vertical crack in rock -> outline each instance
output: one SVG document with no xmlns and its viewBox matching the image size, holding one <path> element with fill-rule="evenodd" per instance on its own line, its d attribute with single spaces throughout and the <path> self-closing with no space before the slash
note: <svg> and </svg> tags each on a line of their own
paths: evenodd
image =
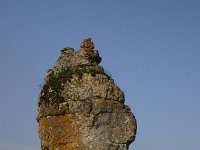
<svg viewBox="0 0 200 150">
<path fill-rule="evenodd" d="M 74 51 L 74 49 L 69 47 L 61 49 L 61 54 L 59 58 L 52 69 L 49 69 L 38 100 L 38 109 L 37 120 L 39 124 L 39 136 L 41 140 L 41 150 L 128 150 L 129 144 L 135 140 L 136 130 L 136 119 L 128 106 L 124 104 L 124 94 L 109 75 L 106 74 L 102 66 L 99 65 L 101 58 L 93 43 L 90 38 L 83 40 L 78 51 Z"/>
</svg>

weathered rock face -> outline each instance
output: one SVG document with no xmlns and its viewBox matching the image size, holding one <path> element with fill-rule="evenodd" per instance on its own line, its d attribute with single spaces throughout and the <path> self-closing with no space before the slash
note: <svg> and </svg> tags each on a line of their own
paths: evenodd
<svg viewBox="0 0 200 150">
<path fill-rule="evenodd" d="M 94 45 L 91 39 L 86 39 L 82 42 L 80 50 L 76 51 L 71 48 L 65 48 L 61 50 L 61 55 L 52 69 L 49 70 L 45 79 L 45 83 L 41 91 L 38 102 L 38 111 L 37 120 L 39 123 L 39 134 L 41 141 L 41 150 L 127 150 L 130 143 L 135 140 L 136 130 L 136 121 L 128 106 L 124 105 L 124 94 L 111 78 L 110 76 L 105 73 L 103 68 L 98 64 L 102 61 L 97 50 L 94 50 Z"/>
</svg>

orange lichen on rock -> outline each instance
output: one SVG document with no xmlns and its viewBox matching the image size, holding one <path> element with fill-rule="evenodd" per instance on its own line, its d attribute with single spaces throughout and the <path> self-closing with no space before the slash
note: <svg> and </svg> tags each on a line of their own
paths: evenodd
<svg viewBox="0 0 200 150">
<path fill-rule="evenodd" d="M 78 150 L 80 143 L 79 126 L 75 121 L 70 115 L 65 115 L 63 116 L 49 116 L 41 118 L 39 124 L 39 130 L 41 142 L 43 147 L 42 146 L 42 150 L 44 149 L 44 150 L 48 149 L 49 150 L 56 150 L 54 149 L 63 150 Z"/>
</svg>

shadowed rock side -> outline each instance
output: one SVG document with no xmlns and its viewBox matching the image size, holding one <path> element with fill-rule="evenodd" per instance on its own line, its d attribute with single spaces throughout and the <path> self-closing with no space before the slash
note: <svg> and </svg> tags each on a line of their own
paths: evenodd
<svg viewBox="0 0 200 150">
<path fill-rule="evenodd" d="M 49 70 L 38 100 L 38 111 L 37 120 L 39 123 L 39 136 L 41 140 L 41 150 L 128 150 L 129 144 L 135 140 L 136 130 L 136 120 L 130 109 L 127 105 L 124 105 L 124 94 L 114 82 L 112 78 L 104 72 L 104 69 L 98 64 L 102 61 L 97 50 L 94 50 L 94 45 L 90 38 L 84 40 L 81 44 L 80 50 L 76 51 L 72 48 L 65 48 L 61 50 L 61 55 L 52 69 Z"/>
</svg>

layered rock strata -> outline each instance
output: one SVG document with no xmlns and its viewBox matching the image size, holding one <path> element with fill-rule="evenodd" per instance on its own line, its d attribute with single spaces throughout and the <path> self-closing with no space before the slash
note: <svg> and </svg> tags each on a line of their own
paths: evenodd
<svg viewBox="0 0 200 150">
<path fill-rule="evenodd" d="M 136 119 L 128 106 L 124 104 L 124 94 L 109 75 L 106 74 L 102 66 L 98 65 L 101 61 L 98 51 L 94 49 L 94 45 L 90 38 L 84 40 L 81 44 L 80 48 L 77 52 L 72 48 L 65 48 L 61 50 L 61 54 L 59 58 L 52 69 L 49 70 L 47 75 L 38 100 L 38 111 L 37 120 L 39 123 L 39 135 L 41 142 L 41 150 L 128 150 L 129 144 L 135 140 L 136 130 Z"/>
</svg>

